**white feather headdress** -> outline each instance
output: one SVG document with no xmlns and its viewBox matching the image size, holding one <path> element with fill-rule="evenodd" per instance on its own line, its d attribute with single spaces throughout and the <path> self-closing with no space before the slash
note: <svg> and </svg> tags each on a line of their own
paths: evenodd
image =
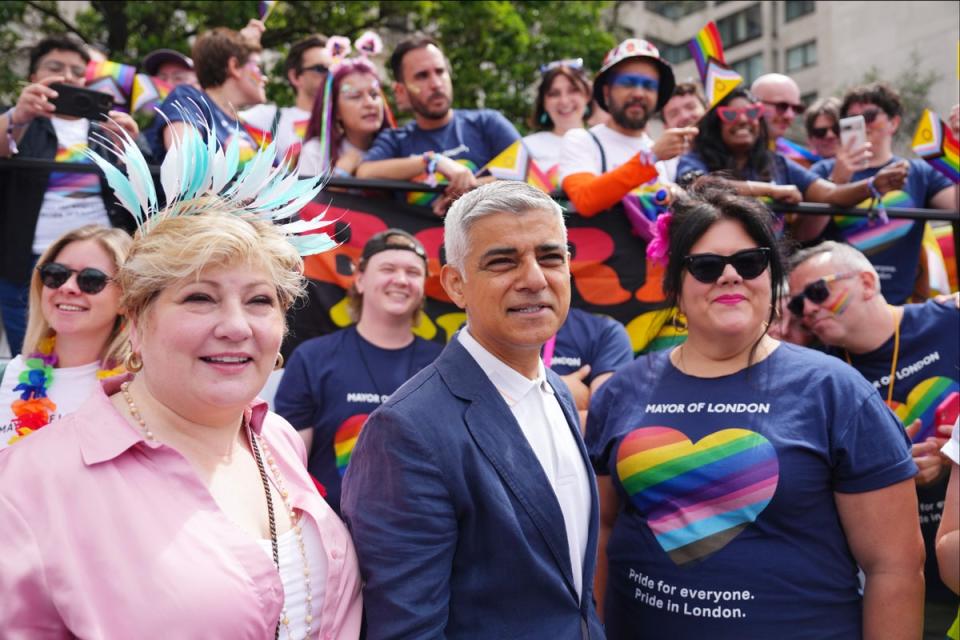
<svg viewBox="0 0 960 640">
<path fill-rule="evenodd" d="M 148 233 L 152 225 L 165 218 L 201 214 L 206 210 L 225 204 L 240 215 L 276 223 L 302 256 L 320 253 L 337 246 L 327 233 L 311 233 L 332 223 L 321 215 L 313 219 L 281 223 L 292 218 L 322 190 L 325 183 L 325 177 L 300 179 L 297 169 L 289 170 L 283 163 L 273 166 L 277 156 L 276 141 L 261 147 L 239 172 L 239 135 L 234 135 L 225 148 L 218 142 L 214 127 L 181 106 L 176 105 L 188 124 L 181 136 L 175 136 L 160 168 L 160 183 L 166 204 L 161 209 L 149 165 L 135 142 L 124 130 L 119 145 L 103 135 L 98 136 L 103 145 L 126 166 L 127 176 L 101 155 L 85 149 L 85 155 L 101 168 L 119 203 L 132 214 L 141 233 Z M 199 105 L 192 103 L 200 114 Z"/>
</svg>

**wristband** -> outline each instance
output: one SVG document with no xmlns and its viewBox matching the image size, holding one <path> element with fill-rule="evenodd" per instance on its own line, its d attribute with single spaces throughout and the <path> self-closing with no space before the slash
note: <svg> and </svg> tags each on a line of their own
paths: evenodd
<svg viewBox="0 0 960 640">
<path fill-rule="evenodd" d="M 6 116 L 8 123 L 6 131 L 6 136 L 8 148 L 11 155 L 16 155 L 18 152 L 18 148 L 13 134 L 15 130 L 28 126 L 25 124 L 14 124 L 13 120 L 13 116 L 15 113 L 15 107 L 11 107 L 4 115 Z"/>
<path fill-rule="evenodd" d="M 875 176 L 871 176 L 867 181 L 867 185 L 875 204 L 878 216 L 882 223 L 885 224 L 889 223 L 889 219 L 882 199 L 882 195 L 876 187 L 875 184 Z"/>
<path fill-rule="evenodd" d="M 426 152 L 429 154 L 429 158 L 426 164 L 427 183 L 431 186 L 437 186 L 437 181 L 435 173 L 440 159 L 440 156 L 434 152 Z"/>
</svg>

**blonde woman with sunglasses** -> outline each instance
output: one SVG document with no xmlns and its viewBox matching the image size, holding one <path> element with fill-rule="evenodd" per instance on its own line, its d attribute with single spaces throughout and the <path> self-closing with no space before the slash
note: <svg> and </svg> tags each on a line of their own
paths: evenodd
<svg viewBox="0 0 960 640">
<path fill-rule="evenodd" d="M 12 360 L 3 372 L 0 384 L 0 449 L 5 448 L 77 408 L 125 357 L 127 341 L 119 308 L 120 292 L 113 279 L 128 253 L 132 238 L 123 230 L 89 225 L 66 233 L 54 242 L 40 257 L 30 282 L 28 321 L 22 354 Z"/>
</svg>

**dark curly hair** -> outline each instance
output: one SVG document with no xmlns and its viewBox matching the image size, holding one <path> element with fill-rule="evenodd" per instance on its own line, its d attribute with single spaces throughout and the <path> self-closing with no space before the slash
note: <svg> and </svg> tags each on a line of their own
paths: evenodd
<svg viewBox="0 0 960 640">
<path fill-rule="evenodd" d="M 876 82 L 866 85 L 858 86 L 848 91 L 844 96 L 840 112 L 843 117 L 847 117 L 849 108 L 854 104 L 871 104 L 881 108 L 889 118 L 902 115 L 902 104 L 899 94 L 888 84 L 881 82 Z"/>
<path fill-rule="evenodd" d="M 783 284 L 785 273 L 783 258 L 772 224 L 772 216 L 768 209 L 755 198 L 741 196 L 724 180 L 714 177 L 702 177 L 692 184 L 687 192 L 678 196 L 671 205 L 672 217 L 669 228 L 668 262 L 663 279 L 663 289 L 670 305 L 677 306 L 681 294 L 685 265 L 685 257 L 689 255 L 691 248 L 713 225 L 722 220 L 731 220 L 739 223 L 750 238 L 760 247 L 770 249 L 769 266 L 771 285 L 771 305 L 768 323 L 773 323 L 776 318 L 779 300 L 783 292 Z"/>
<path fill-rule="evenodd" d="M 758 137 L 749 153 L 747 163 L 743 170 L 738 169 L 734 158 L 722 140 L 721 121 L 715 106 L 705 114 L 699 125 L 699 131 L 693 142 L 693 149 L 704 162 L 710 172 L 723 172 L 732 178 L 740 180 L 751 179 L 770 181 L 772 160 L 773 156 L 768 147 L 768 134 L 765 121 L 761 118 L 758 124 Z M 746 88 L 737 88 L 724 98 L 717 106 L 726 106 L 735 98 L 743 98 L 751 102 L 758 101 Z"/>
</svg>

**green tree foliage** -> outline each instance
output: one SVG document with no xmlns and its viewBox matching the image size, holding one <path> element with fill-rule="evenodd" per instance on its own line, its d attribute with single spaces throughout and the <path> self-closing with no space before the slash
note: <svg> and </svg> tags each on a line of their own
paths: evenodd
<svg viewBox="0 0 960 640">
<path fill-rule="evenodd" d="M 597 69 L 605 52 L 616 44 L 609 25 L 604 22 L 611 2 L 511 2 L 492 0 L 464 2 L 452 1 L 337 2 L 315 1 L 280 2 L 269 16 L 263 46 L 280 54 L 267 92 L 272 100 L 287 102 L 291 94 L 282 73 L 282 59 L 291 43 L 311 33 L 340 34 L 354 39 L 369 28 L 379 33 L 386 43 L 383 64 L 392 45 L 407 36 L 421 31 L 440 40 L 454 68 L 455 106 L 500 108 L 512 121 L 522 126 L 530 111 L 539 65 L 552 60 L 581 57 L 589 68 Z M 74 11 L 79 4 L 47 0 L 13 1 L 0 2 L 0 94 L 9 102 L 22 84 L 27 48 L 40 37 L 34 34 L 70 33 L 103 50 L 111 61 L 133 64 L 153 48 L 168 47 L 188 53 L 193 36 L 217 25 L 240 29 L 257 13 L 258 2 L 180 0 L 176 2 L 126 2 L 93 0 L 86 9 Z"/>
</svg>

